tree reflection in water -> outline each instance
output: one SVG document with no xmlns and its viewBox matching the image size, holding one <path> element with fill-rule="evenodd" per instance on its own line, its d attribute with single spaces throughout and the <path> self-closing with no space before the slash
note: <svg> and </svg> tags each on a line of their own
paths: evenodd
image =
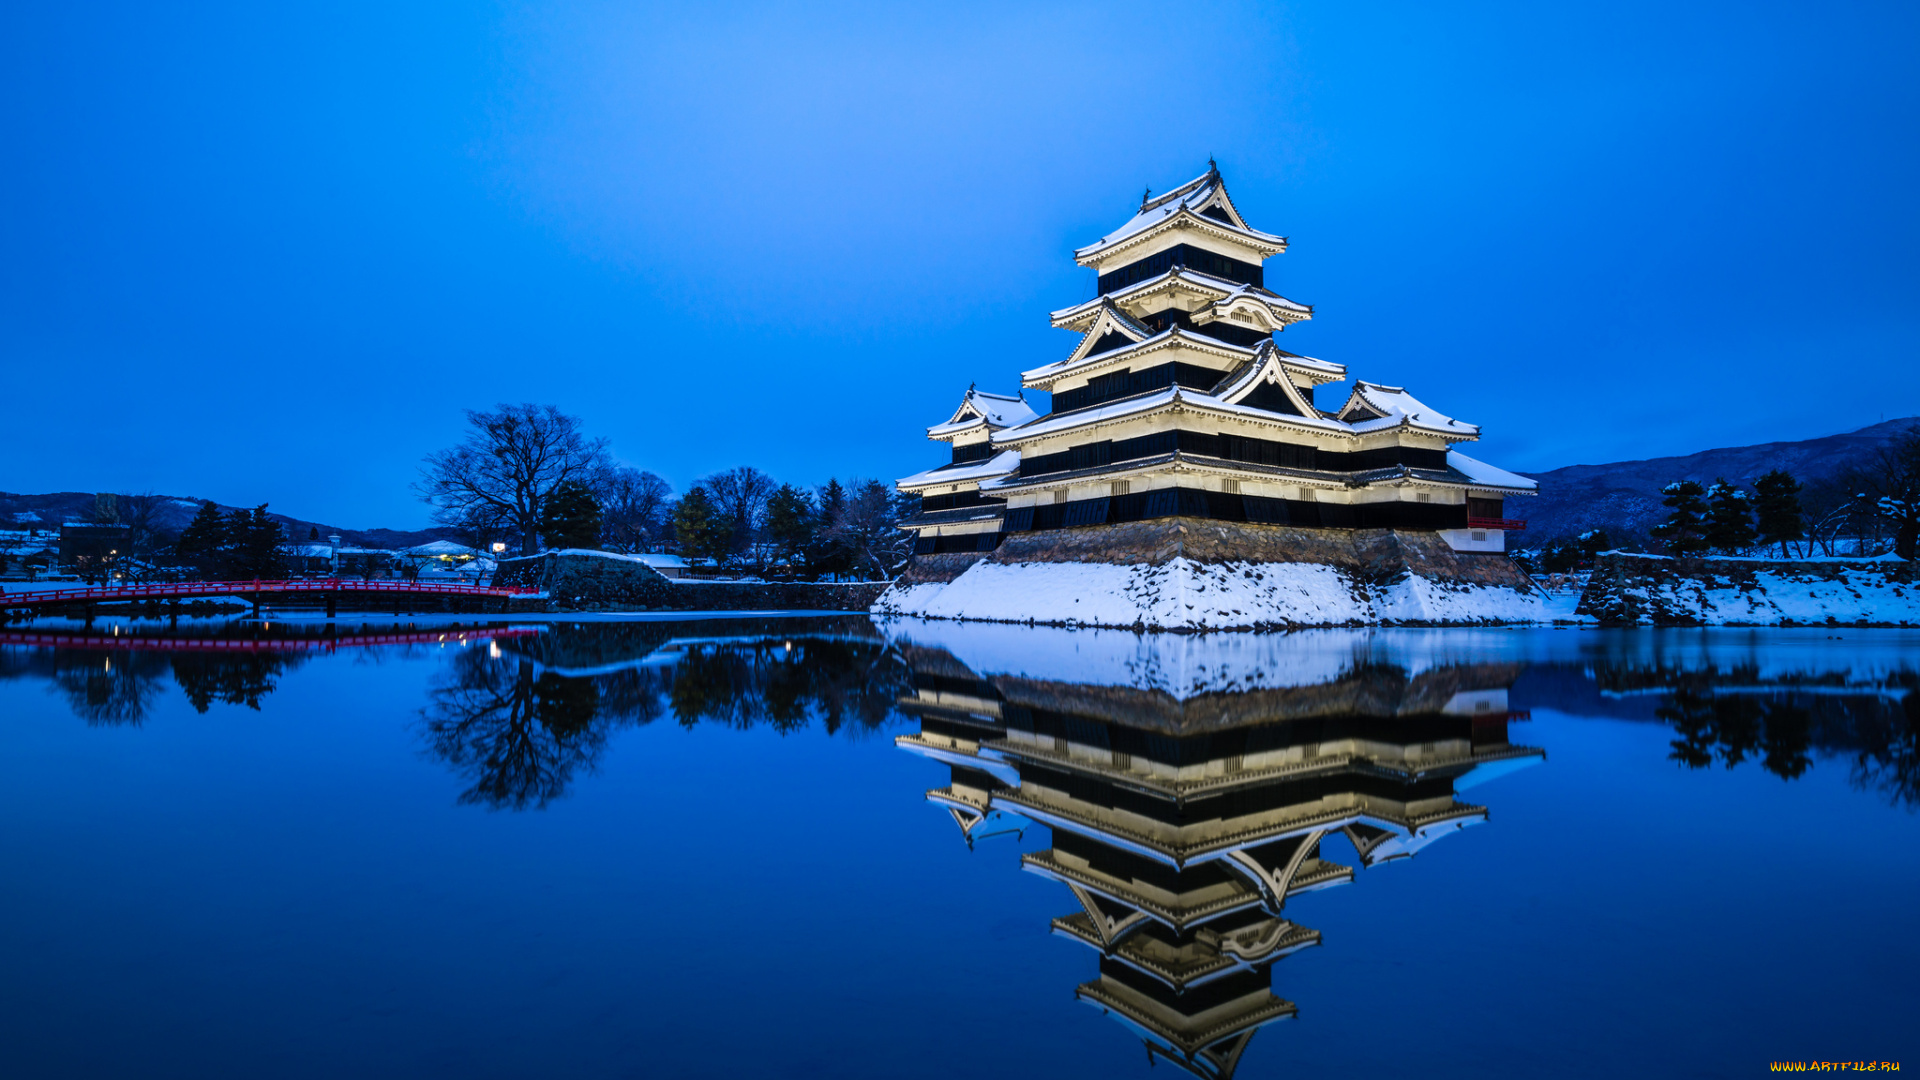
<svg viewBox="0 0 1920 1080">
<path fill-rule="evenodd" d="M 673 715 L 685 727 L 705 720 L 739 728 L 767 725 L 784 733 L 804 727 L 817 717 L 830 735 L 838 732 L 851 721 L 858 729 L 873 730 L 884 726 L 898 697 L 910 683 L 906 670 L 878 641 L 800 638 L 699 644 L 686 649 L 674 669 L 670 694 Z"/>
<path fill-rule="evenodd" d="M 894 703 L 909 683 L 905 669 L 878 638 L 752 638 L 684 643 L 656 639 L 627 650 L 628 655 L 607 664 L 604 650 L 594 650 L 594 664 L 569 669 L 565 635 L 534 643 L 542 660 L 507 649 L 461 651 L 436 681 L 422 715 L 429 750 L 469 781 L 460 802 L 510 810 L 540 809 L 563 795 L 577 775 L 594 772 L 613 732 L 623 726 L 645 725 L 669 713 L 684 727 L 707 721 L 738 729 L 767 726 L 786 734 L 819 720 L 828 733 L 876 731 L 887 724 Z"/>
<path fill-rule="evenodd" d="M 149 653 L 129 652 L 111 653 L 53 650 L 51 679 L 67 698 L 72 711 L 92 726 L 138 725 L 145 720 L 164 689 L 165 658 Z"/>
<path fill-rule="evenodd" d="M 174 680 L 198 713 L 206 714 L 213 703 L 244 706 L 258 712 L 261 708 L 261 699 L 276 689 L 278 676 L 303 664 L 307 656 L 290 653 L 253 653 L 238 655 L 216 655 L 186 653 L 173 655 L 171 666 Z"/>
<path fill-rule="evenodd" d="M 445 677 L 429 691 L 429 704 L 423 712 L 430 750 L 471 781 L 460 802 L 516 810 L 542 807 L 562 793 L 578 770 L 591 771 L 606 744 L 612 719 L 598 716 L 599 692 L 591 679 L 569 679 L 551 672 L 537 673 L 533 660 L 516 657 L 492 657 L 478 649 L 456 653 Z"/>
<path fill-rule="evenodd" d="M 1818 757 L 1849 761 L 1854 786 L 1882 794 L 1891 804 L 1920 809 L 1920 672 L 1903 669 L 1865 682 L 1847 681 L 1843 675 L 1800 672 L 1765 676 L 1754 666 L 1676 668 L 1632 665 L 1599 665 L 1593 672 L 1602 689 L 1618 693 L 1666 691 L 1654 714 L 1676 731 L 1669 757 L 1689 769 L 1703 769 L 1718 763 L 1729 769 L 1751 761 L 1784 780 L 1803 776 Z"/>
</svg>

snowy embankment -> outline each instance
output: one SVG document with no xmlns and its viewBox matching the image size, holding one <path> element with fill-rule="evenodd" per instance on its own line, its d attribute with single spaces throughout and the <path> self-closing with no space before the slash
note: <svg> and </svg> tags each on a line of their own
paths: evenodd
<svg viewBox="0 0 1920 1080">
<path fill-rule="evenodd" d="M 1580 600 L 1579 612 L 1610 624 L 1695 625 L 1920 625 L 1920 597 L 1912 564 L 1891 555 L 1873 559 L 1762 560 L 1726 558 L 1674 559 L 1666 556 L 1604 552 Z"/>
<path fill-rule="evenodd" d="M 1386 584 L 1369 583 L 1344 568 L 1314 563 L 1242 562 L 1209 563 L 1178 556 L 1157 565 L 1078 562 L 978 562 L 950 582 L 904 584 L 889 590 L 874 604 L 873 613 L 929 618 L 1192 631 L 1367 624 L 1475 624 L 1541 622 L 1550 618 L 1541 597 L 1505 586 L 1442 581 L 1408 573 Z"/>
</svg>

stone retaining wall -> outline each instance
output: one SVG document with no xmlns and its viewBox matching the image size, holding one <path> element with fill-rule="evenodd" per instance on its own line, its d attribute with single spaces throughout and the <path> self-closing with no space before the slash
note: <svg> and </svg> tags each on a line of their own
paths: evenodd
<svg viewBox="0 0 1920 1080">
<path fill-rule="evenodd" d="M 1920 597 L 1913 564 L 1898 560 L 1819 561 L 1678 558 L 1611 552 L 1600 555 L 1576 610 L 1609 625 L 1920 625 Z"/>
<path fill-rule="evenodd" d="M 611 553 L 566 552 L 500 561 L 495 584 L 539 588 L 548 594 L 547 610 L 653 610 L 668 611 L 743 610 L 808 610 L 867 611 L 889 583 L 810 583 L 670 580 L 646 564 Z"/>
<path fill-rule="evenodd" d="M 1503 553 L 1455 551 L 1435 532 L 1405 530 L 1313 528 L 1238 523 L 1199 518 L 1164 518 L 1147 521 L 1010 535 L 987 559 L 995 563 L 1088 563 L 1159 566 L 1181 556 L 1199 563 L 1295 563 L 1333 566 L 1371 584 L 1388 584 L 1413 573 L 1438 581 L 1510 587 L 1524 594 L 1533 591 L 1531 581 Z M 931 558 L 978 558 L 963 556 L 917 556 L 914 563 Z"/>
<path fill-rule="evenodd" d="M 1164 519 L 1014 534 L 989 555 L 918 556 L 896 586 L 879 598 L 874 614 L 946 619 L 1119 627 L 1187 632 L 1343 625 L 1479 625 L 1546 621 L 1547 611 L 1533 582 L 1504 553 L 1455 551 L 1435 532 L 1381 529 L 1314 529 L 1189 518 Z"/>
</svg>

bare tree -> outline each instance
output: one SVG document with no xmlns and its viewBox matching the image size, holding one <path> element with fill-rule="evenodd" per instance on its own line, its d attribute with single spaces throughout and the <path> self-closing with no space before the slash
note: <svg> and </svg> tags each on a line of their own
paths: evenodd
<svg viewBox="0 0 1920 1080">
<path fill-rule="evenodd" d="M 122 494 L 117 497 L 118 512 L 121 522 L 129 528 L 129 549 L 133 558 L 124 565 L 129 580 L 142 580 L 151 575 L 169 542 L 159 515 L 167 500 L 149 491 L 138 494 Z"/>
<path fill-rule="evenodd" d="M 701 482 L 711 496 L 720 517 L 729 523 L 732 532 L 730 551 L 736 554 L 747 551 L 757 538 L 759 530 L 763 522 L 768 501 L 778 486 L 770 476 L 750 466 L 741 466 L 707 478 Z"/>
<path fill-rule="evenodd" d="M 602 507 L 602 538 L 609 550 L 630 553 L 644 550 L 664 534 L 669 514 L 670 484 L 653 473 L 622 467 L 610 471 L 599 495 Z"/>
<path fill-rule="evenodd" d="M 562 413 L 555 407 L 526 403 L 467 413 L 470 429 L 465 440 L 455 447 L 429 454 L 423 461 L 422 481 L 414 486 L 424 500 L 432 505 L 434 520 L 477 532 L 488 523 L 504 524 L 519 534 L 522 553 L 537 552 L 540 515 L 545 498 L 561 483 L 571 480 L 598 488 L 611 468 L 606 439 L 589 439 L 582 433 L 579 419 Z"/>
</svg>

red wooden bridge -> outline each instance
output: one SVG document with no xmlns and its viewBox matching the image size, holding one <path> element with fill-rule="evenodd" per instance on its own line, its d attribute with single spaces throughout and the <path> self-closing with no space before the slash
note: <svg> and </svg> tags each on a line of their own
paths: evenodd
<svg viewBox="0 0 1920 1080">
<path fill-rule="evenodd" d="M 337 598 L 346 595 L 388 597 L 399 600 L 415 597 L 507 598 L 537 594 L 537 589 L 508 586 L 483 586 L 439 581 L 378 581 L 339 579 L 296 579 L 292 580 L 159 583 L 119 586 L 37 590 L 0 594 L 0 609 L 37 608 L 82 604 L 234 596 L 258 602 L 264 596 L 313 596 L 332 605 Z"/>
<path fill-rule="evenodd" d="M 475 630 L 423 630 L 280 638 L 157 637 L 73 632 L 0 631 L 0 645 L 18 645 L 99 651 L 163 651 L 209 653 L 265 653 L 296 652 L 404 644 L 465 644 L 499 638 L 516 637 L 539 633 L 540 628 L 522 626 Z"/>
</svg>

